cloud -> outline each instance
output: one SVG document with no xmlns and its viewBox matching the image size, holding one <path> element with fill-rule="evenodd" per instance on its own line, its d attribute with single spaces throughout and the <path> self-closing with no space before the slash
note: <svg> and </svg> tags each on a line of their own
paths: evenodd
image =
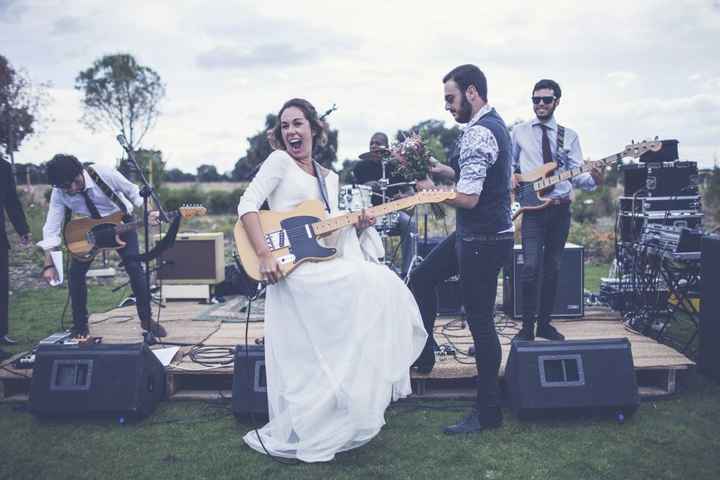
<svg viewBox="0 0 720 480">
<path fill-rule="evenodd" d="M 624 88 L 631 82 L 632 82 L 638 78 L 638 75 L 632 72 L 612 72 L 607 74 L 607 78 L 617 86 L 620 88 Z"/>
<path fill-rule="evenodd" d="M 248 50 L 238 47 L 218 47 L 197 56 L 197 65 L 207 69 L 227 69 L 250 68 L 266 66 L 276 66 L 281 65 L 288 66 L 311 63 L 318 58 L 319 54 L 316 50 L 310 49 L 300 50 L 289 44 L 263 44 Z"/>
<path fill-rule="evenodd" d="M 18 23 L 28 8 L 27 4 L 22 0 L 0 0 L 0 22 L 5 23 Z"/>
<path fill-rule="evenodd" d="M 91 28 L 89 24 L 84 18 L 65 16 L 60 18 L 53 23 L 52 34 L 55 35 L 78 34 Z"/>
</svg>

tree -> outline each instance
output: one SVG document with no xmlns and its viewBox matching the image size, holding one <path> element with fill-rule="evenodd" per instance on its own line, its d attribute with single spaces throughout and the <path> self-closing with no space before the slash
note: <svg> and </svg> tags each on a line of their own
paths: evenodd
<svg viewBox="0 0 720 480">
<path fill-rule="evenodd" d="M 140 149 L 135 152 L 135 158 L 145 177 L 156 189 L 160 188 L 165 177 L 165 167 L 166 163 L 162 159 L 162 152 L 159 150 L 152 150 Z M 130 179 L 138 179 L 137 172 L 127 159 L 121 159 L 118 170 Z"/>
<path fill-rule="evenodd" d="M 75 81 L 75 88 L 83 92 L 83 102 L 84 112 L 81 122 L 94 133 L 103 126 L 123 134 L 132 148 L 136 148 L 159 114 L 158 105 L 165 94 L 165 87 L 159 75 L 148 66 L 139 65 L 129 53 L 103 56 L 89 68 L 79 73 Z"/>
<path fill-rule="evenodd" d="M 177 168 L 173 168 L 165 172 L 164 177 L 164 181 L 171 182 L 194 182 L 196 179 L 195 175 L 191 173 L 187 173 Z"/>
<path fill-rule="evenodd" d="M 446 128 L 444 122 L 436 119 L 430 119 L 421 122 L 411 127 L 407 130 L 399 130 L 396 134 L 395 138 L 399 141 L 403 139 L 408 132 L 417 132 L 421 134 L 433 156 L 441 162 L 445 163 L 452 153 L 456 142 L 460 134 L 460 130 L 458 126 L 454 126 L 451 128 Z"/>
<path fill-rule="evenodd" d="M 214 165 L 209 165 L 205 164 L 197 167 L 197 181 L 202 182 L 216 182 L 224 180 L 224 177 L 219 173 Z"/>
<path fill-rule="evenodd" d="M 49 101 L 47 90 L 48 84 L 41 84 L 37 87 L 33 86 L 27 73 L 15 70 L 4 56 L 0 55 L 0 146 L 3 154 L 9 156 L 12 164 L 14 165 L 14 152 L 18 151 L 23 141 L 36 132 L 42 119 L 40 115 L 42 108 L 46 106 Z"/>
</svg>

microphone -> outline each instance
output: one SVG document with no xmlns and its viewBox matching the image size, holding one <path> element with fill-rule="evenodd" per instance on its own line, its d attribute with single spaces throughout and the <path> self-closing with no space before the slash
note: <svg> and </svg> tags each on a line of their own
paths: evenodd
<svg viewBox="0 0 720 480">
<path fill-rule="evenodd" d="M 120 134 L 115 137 L 121 146 L 127 149 L 128 147 L 127 139 L 126 138 L 123 134 Z"/>
</svg>

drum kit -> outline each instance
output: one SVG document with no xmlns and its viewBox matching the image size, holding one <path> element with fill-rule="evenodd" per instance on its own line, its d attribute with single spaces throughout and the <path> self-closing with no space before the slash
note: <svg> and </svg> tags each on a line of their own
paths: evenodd
<svg viewBox="0 0 720 480">
<path fill-rule="evenodd" d="M 362 185 L 353 184 L 341 186 L 339 196 L 339 208 L 344 211 L 355 212 L 372 207 L 372 198 L 380 198 L 382 203 L 391 200 L 388 194 L 388 189 L 400 187 L 411 187 L 415 185 L 416 181 L 409 181 L 390 183 L 388 172 L 388 165 L 390 157 L 390 151 L 386 149 L 380 149 L 361 154 L 359 158 L 364 160 L 371 159 L 380 161 L 382 166 L 382 173 L 381 178 L 368 184 Z M 378 218 L 375 227 L 381 237 L 386 254 L 383 260 L 386 265 L 397 272 L 395 256 L 388 254 L 393 248 L 391 237 L 400 235 L 400 220 L 401 212 L 395 211 Z M 417 246 L 418 236 L 416 232 L 410 232 L 403 241 L 412 241 L 412 259 L 408 271 L 409 273 L 418 261 L 417 252 Z M 412 215 L 417 216 L 418 208 L 414 208 Z M 406 274 L 405 282 L 409 281 L 409 274 Z M 397 252 L 397 248 L 393 251 Z"/>
</svg>

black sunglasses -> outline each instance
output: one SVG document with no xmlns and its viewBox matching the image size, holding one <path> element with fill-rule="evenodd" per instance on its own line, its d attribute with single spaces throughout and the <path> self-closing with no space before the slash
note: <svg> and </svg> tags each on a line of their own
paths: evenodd
<svg viewBox="0 0 720 480">
<path fill-rule="evenodd" d="M 538 105 L 541 101 L 545 104 L 550 104 L 557 98 L 554 96 L 533 96 L 531 97 L 533 104 Z"/>
</svg>

